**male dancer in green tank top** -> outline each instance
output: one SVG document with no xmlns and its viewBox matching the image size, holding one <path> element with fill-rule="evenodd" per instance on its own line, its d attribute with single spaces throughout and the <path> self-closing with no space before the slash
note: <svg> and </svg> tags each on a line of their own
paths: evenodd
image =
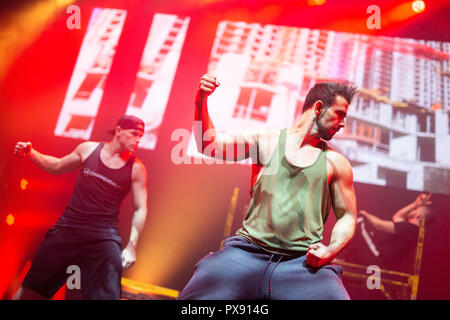
<svg viewBox="0 0 450 320">
<path fill-rule="evenodd" d="M 222 249 L 203 258 L 197 265 L 193 276 L 180 295 L 181 299 L 350 299 L 341 281 L 342 267 L 330 263 L 352 238 L 356 222 L 356 200 L 353 185 L 353 177 L 351 165 L 344 156 L 328 147 L 326 143 L 340 129 L 344 127 L 348 106 L 356 91 L 355 87 L 340 83 L 319 83 L 312 88 L 305 99 L 302 116 L 291 128 L 281 130 L 250 130 L 236 134 L 216 132 L 208 113 L 207 98 L 219 84 L 215 76 L 206 74 L 201 80 L 196 99 L 195 130 L 197 146 L 200 152 L 215 158 L 239 161 L 251 157 L 253 161 L 251 200 L 243 225 L 234 236 L 225 240 Z M 331 206 L 336 217 L 329 245 L 322 244 L 323 224 L 327 219 Z"/>
</svg>

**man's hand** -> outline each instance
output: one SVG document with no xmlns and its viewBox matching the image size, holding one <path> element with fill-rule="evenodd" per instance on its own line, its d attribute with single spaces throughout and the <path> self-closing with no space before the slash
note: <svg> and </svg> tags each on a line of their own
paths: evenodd
<svg viewBox="0 0 450 320">
<path fill-rule="evenodd" d="M 199 86 L 199 94 L 205 94 L 208 96 L 214 92 L 214 91 L 220 84 L 217 80 L 216 76 L 208 74 L 206 74 L 201 78 Z"/>
<path fill-rule="evenodd" d="M 135 264 L 136 260 L 136 251 L 135 246 L 131 245 L 133 244 L 128 244 L 126 248 L 122 251 L 122 265 L 123 269 L 126 269 L 131 267 Z"/>
<path fill-rule="evenodd" d="M 21 157 L 29 157 L 30 154 L 32 149 L 32 145 L 31 142 L 17 142 L 16 146 L 15 147 L 14 154 Z"/>
<path fill-rule="evenodd" d="M 421 195 L 420 193 L 414 202 L 414 204 L 415 208 L 419 208 L 418 207 L 431 205 L 433 203 L 429 200 L 431 197 L 432 193 L 427 194 L 421 193 Z"/>
<path fill-rule="evenodd" d="M 370 216 L 368 215 L 372 215 L 371 214 L 364 210 L 360 210 L 359 213 L 361 215 L 365 217 Z"/>
<path fill-rule="evenodd" d="M 332 260 L 336 257 L 337 253 L 335 252 L 329 247 L 319 242 L 320 243 L 316 243 L 309 246 L 306 259 L 308 265 L 312 267 L 317 268 L 329 263 Z"/>
</svg>

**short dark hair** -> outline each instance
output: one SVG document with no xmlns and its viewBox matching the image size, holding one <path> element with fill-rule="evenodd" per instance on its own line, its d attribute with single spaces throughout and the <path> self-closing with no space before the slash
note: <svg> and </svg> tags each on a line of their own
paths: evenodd
<svg viewBox="0 0 450 320">
<path fill-rule="evenodd" d="M 349 85 L 345 83 L 325 82 L 320 82 L 322 83 L 317 83 L 311 88 L 306 97 L 303 107 L 303 112 L 311 108 L 316 101 L 321 100 L 324 104 L 324 109 L 330 107 L 335 101 L 336 96 L 341 96 L 346 99 L 349 104 L 350 104 L 353 97 L 357 91 L 357 87 L 353 85 Z"/>
</svg>

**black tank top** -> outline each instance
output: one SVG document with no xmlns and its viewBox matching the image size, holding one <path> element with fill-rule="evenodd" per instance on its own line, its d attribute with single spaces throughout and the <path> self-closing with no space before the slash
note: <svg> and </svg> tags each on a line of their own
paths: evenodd
<svg viewBox="0 0 450 320">
<path fill-rule="evenodd" d="M 99 236 L 110 235 L 114 235 L 113 238 L 119 237 L 118 218 L 120 204 L 131 189 L 132 167 L 135 160 L 135 155 L 131 156 L 124 166 L 118 169 L 111 169 L 104 165 L 100 158 L 100 153 L 104 145 L 103 141 L 97 147 L 88 157 L 83 163 L 78 176 L 73 194 L 63 214 L 55 225 L 65 227 L 69 227 L 97 232 Z"/>
</svg>

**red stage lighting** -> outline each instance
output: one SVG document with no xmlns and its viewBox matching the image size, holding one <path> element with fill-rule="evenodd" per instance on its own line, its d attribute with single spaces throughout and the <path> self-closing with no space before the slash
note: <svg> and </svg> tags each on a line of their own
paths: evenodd
<svg viewBox="0 0 450 320">
<path fill-rule="evenodd" d="M 307 4 L 311 6 L 320 6 L 324 4 L 325 4 L 326 0 L 307 0 Z"/>
<path fill-rule="evenodd" d="M 20 188 L 21 190 L 25 190 L 27 187 L 29 182 L 24 178 L 23 177 L 20 181 Z"/>
<path fill-rule="evenodd" d="M 419 13 L 423 12 L 425 9 L 425 3 L 426 2 L 417 0 L 412 2 L 412 8 L 414 12 Z"/>
<path fill-rule="evenodd" d="M 421 13 L 425 10 L 425 5 L 424 1 L 409 1 L 398 5 L 389 11 L 385 16 L 386 20 L 390 23 L 404 21 L 413 17 Z"/>
<path fill-rule="evenodd" d="M 6 218 L 6 223 L 10 226 L 12 226 L 13 225 L 15 221 L 15 217 L 11 214 L 9 214 Z"/>
</svg>

